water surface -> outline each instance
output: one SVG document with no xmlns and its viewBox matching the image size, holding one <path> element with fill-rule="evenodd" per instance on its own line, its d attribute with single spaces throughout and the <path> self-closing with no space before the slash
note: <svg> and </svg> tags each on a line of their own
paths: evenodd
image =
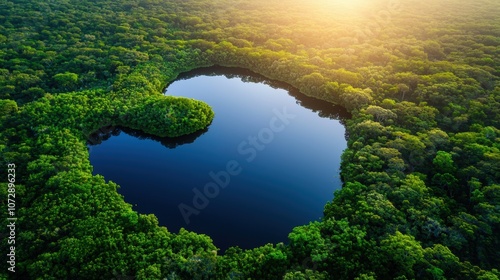
<svg viewBox="0 0 500 280">
<path fill-rule="evenodd" d="M 321 217 L 324 205 L 333 198 L 333 193 L 341 184 L 338 177 L 341 153 L 346 148 L 345 131 L 339 119 L 346 114 L 342 109 L 303 95 L 284 84 L 267 81 L 262 77 L 243 70 L 222 68 L 210 68 L 188 73 L 181 76 L 165 90 L 168 95 L 183 96 L 205 101 L 214 109 L 215 117 L 208 129 L 180 139 L 169 139 L 154 137 L 130 130 L 105 131 L 110 138 L 91 148 L 90 158 L 95 174 L 101 174 L 120 185 L 119 191 L 138 213 L 156 214 L 161 225 L 166 226 L 169 231 L 176 232 L 182 227 L 192 231 L 209 235 L 216 246 L 224 250 L 231 246 L 251 248 L 270 243 L 285 242 L 293 227 L 306 224 Z"/>
</svg>

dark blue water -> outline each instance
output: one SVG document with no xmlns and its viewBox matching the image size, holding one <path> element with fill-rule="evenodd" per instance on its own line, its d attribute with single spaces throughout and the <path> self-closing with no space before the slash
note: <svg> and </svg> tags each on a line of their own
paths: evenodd
<svg viewBox="0 0 500 280">
<path fill-rule="evenodd" d="M 293 227 L 306 224 L 310 221 L 320 219 L 325 203 L 333 198 L 333 192 L 340 187 L 339 170 L 341 153 L 346 148 L 345 129 L 338 119 L 342 112 L 339 108 L 304 96 L 291 89 L 287 90 L 275 87 L 284 85 L 266 81 L 260 77 L 249 74 L 230 74 L 227 69 L 212 70 L 186 75 L 169 85 L 165 94 L 189 97 L 205 101 L 214 109 L 215 117 L 208 130 L 179 139 L 162 139 L 127 130 L 115 130 L 109 139 L 91 147 L 90 159 L 94 169 L 94 174 L 101 174 L 120 185 L 119 191 L 138 213 L 156 214 L 161 225 L 166 226 L 169 231 L 176 232 L 182 227 L 192 231 L 209 235 L 216 246 L 224 250 L 231 246 L 251 248 L 270 243 L 285 242 Z"/>
</svg>

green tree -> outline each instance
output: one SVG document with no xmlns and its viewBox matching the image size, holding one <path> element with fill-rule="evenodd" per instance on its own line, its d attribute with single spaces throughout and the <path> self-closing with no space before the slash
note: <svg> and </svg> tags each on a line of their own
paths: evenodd
<svg viewBox="0 0 500 280">
<path fill-rule="evenodd" d="M 68 91 L 73 89 L 77 86 L 78 82 L 78 74 L 69 72 L 64 72 L 66 73 L 59 73 L 53 76 L 53 78 L 56 83 L 57 87 L 58 87 L 63 90 Z"/>
<path fill-rule="evenodd" d="M 350 87 L 347 87 L 341 95 L 341 105 L 345 107 L 345 108 L 349 110 L 360 109 L 367 105 L 371 103 L 373 99 L 372 94 L 372 90 L 367 88 L 368 89 L 362 89 Z"/>
<path fill-rule="evenodd" d="M 444 151 L 438 151 L 435 156 L 433 160 L 433 163 L 435 168 L 438 173 L 448 173 L 452 174 L 456 171 L 456 167 L 452 158 L 452 154 L 449 153 Z"/>
<path fill-rule="evenodd" d="M 396 233 L 381 241 L 380 247 L 381 253 L 385 258 L 380 260 L 383 265 L 383 270 L 386 276 L 393 278 L 400 276 L 405 276 L 411 278 L 415 277 L 415 270 L 416 266 L 424 262 L 424 250 L 419 243 L 411 236 L 403 234 L 398 231 Z"/>
</svg>

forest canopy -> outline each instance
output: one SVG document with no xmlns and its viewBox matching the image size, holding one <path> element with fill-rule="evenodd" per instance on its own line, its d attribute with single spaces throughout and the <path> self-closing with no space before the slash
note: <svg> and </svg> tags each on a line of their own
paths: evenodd
<svg viewBox="0 0 500 280">
<path fill-rule="evenodd" d="M 395 0 L 355 1 L 333 0 L 254 0 L 196 0 L 8 1 L 0 1 L 0 106 L 1 200 L 3 210 L 8 209 L 8 165 L 15 164 L 17 232 L 15 274 L 3 268 L 0 276 L 21 279 L 136 279 L 499 279 L 500 259 L 500 2 L 494 0 L 470 1 L 463 0 L 423 1 Z M 271 244 L 249 250 L 233 247 L 220 255 L 209 236 L 181 229 L 177 234 L 159 226 L 156 216 L 139 214 L 117 192 L 117 185 L 92 172 L 86 140 L 93 131 L 106 125 L 120 125 L 161 136 L 180 136 L 206 128 L 215 114 L 206 104 L 194 100 L 162 96 L 162 90 L 182 72 L 213 65 L 244 68 L 299 89 L 303 94 L 346 107 L 353 117 L 345 122 L 349 144 L 342 156 L 342 187 L 325 207 L 323 219 L 294 228 L 285 243 Z M 0 251 L 9 252 L 8 235 L 2 235 Z M 8 211 L 3 211 L 0 216 L 6 228 Z"/>
</svg>

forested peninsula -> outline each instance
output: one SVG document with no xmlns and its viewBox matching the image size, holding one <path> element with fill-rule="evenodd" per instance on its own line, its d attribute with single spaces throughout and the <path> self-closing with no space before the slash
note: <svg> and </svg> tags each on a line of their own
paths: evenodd
<svg viewBox="0 0 500 280">
<path fill-rule="evenodd" d="M 0 277 L 7 279 L 497 279 L 500 278 L 500 2 L 495 0 L 468 1 L 464 0 L 374 0 L 288 0 L 184 0 L 54 0 L 50 1 L 4 0 L 0 2 L 0 193 L 2 229 L 0 251 L 3 256 Z M 189 231 L 169 232 L 153 214 L 136 213 L 117 191 L 117 185 L 99 175 L 93 175 L 86 143 L 89 136 L 102 126 L 119 125 L 161 137 L 175 137 L 206 129 L 215 115 L 209 106 L 200 101 L 163 95 L 163 89 L 181 73 L 212 65 L 243 68 L 299 89 L 303 94 L 343 106 L 353 117 L 345 121 L 348 145 L 342 156 L 341 175 L 343 186 L 325 206 L 323 219 L 293 229 L 285 243 L 271 244 L 248 250 L 232 247 L 221 254 L 208 236 Z M 15 245 L 9 233 L 11 198 L 15 200 Z M 8 261 L 15 246 L 15 269 Z"/>
</svg>

